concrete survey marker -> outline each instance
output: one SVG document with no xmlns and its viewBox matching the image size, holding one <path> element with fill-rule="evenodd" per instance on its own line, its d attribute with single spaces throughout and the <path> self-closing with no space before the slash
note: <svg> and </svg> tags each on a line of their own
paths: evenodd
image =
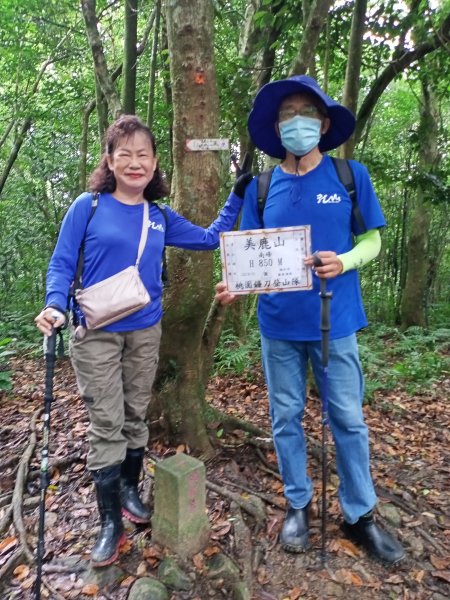
<svg viewBox="0 0 450 600">
<path fill-rule="evenodd" d="M 180 453 L 162 461 L 156 465 L 155 472 L 154 498 L 155 504 L 154 513 L 152 519 L 152 540 L 168 548 L 181 556 L 191 556 L 205 548 L 209 539 L 209 524 L 206 513 L 206 503 L 205 468 L 203 462 L 185 454 Z"/>
</svg>

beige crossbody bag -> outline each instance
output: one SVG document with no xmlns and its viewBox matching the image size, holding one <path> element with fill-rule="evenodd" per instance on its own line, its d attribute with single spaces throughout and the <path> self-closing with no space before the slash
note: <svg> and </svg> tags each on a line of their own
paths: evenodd
<svg viewBox="0 0 450 600">
<path fill-rule="evenodd" d="M 151 299 L 140 277 L 138 268 L 141 257 L 146 244 L 148 232 L 149 208 L 148 200 L 144 200 L 143 220 L 141 234 L 136 263 L 112 276 L 86 288 L 80 288 L 75 291 L 75 299 L 84 315 L 88 329 L 99 329 L 124 318 L 143 308 L 150 303 Z"/>
</svg>

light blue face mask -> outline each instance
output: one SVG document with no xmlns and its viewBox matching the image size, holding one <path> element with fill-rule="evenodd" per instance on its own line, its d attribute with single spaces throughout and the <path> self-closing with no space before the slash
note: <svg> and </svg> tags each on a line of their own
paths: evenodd
<svg viewBox="0 0 450 600">
<path fill-rule="evenodd" d="M 322 122 L 318 119 L 298 115 L 286 121 L 279 123 L 279 127 L 282 146 L 293 155 L 301 157 L 309 153 L 314 147 L 318 145 L 321 137 L 321 130 Z"/>
</svg>

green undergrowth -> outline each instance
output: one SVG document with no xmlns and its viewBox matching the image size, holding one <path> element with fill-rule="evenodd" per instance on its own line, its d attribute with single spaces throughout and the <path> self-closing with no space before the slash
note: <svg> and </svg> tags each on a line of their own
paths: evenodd
<svg viewBox="0 0 450 600">
<path fill-rule="evenodd" d="M 420 327 L 411 327 L 403 332 L 395 328 L 382 325 L 375 325 L 360 333 L 359 338 L 360 355 L 366 379 L 366 398 L 370 401 L 373 397 L 375 392 L 387 392 L 396 388 L 401 388 L 411 395 L 415 395 L 427 392 L 442 378 L 450 375 L 450 329 L 446 328 L 427 329 Z"/>
<path fill-rule="evenodd" d="M 254 367 L 260 364 L 261 360 L 260 343 L 260 338 L 258 328 L 251 328 L 247 337 L 243 340 L 230 330 L 223 330 L 219 343 L 216 348 L 214 358 L 214 370 L 216 374 L 221 375 L 233 374 L 236 375 L 250 375 Z"/>
<path fill-rule="evenodd" d="M 358 334 L 360 356 L 366 381 L 365 400 L 370 403 L 376 393 L 388 392 L 397 389 L 404 389 L 408 394 L 415 395 L 426 392 L 443 377 L 450 376 L 450 329 L 444 328 L 427 329 L 418 327 L 412 327 L 402 333 L 398 328 L 381 325 L 373 325 Z M 258 329 L 252 329 L 244 341 L 229 330 L 224 331 L 215 353 L 215 375 L 227 375 L 250 376 L 256 366 L 260 364 L 261 358 Z"/>
</svg>

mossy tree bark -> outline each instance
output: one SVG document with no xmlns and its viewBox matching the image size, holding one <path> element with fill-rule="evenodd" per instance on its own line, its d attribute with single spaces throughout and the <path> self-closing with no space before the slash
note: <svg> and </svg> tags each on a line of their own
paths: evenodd
<svg viewBox="0 0 450 600">
<path fill-rule="evenodd" d="M 194 138 L 218 138 L 218 98 L 213 50 L 213 3 L 208 0 L 171 0 L 165 5 L 171 75 L 173 110 L 173 149 L 174 171 L 172 183 L 173 208 L 198 225 L 207 227 L 217 216 L 220 167 L 218 154 L 211 151 L 191 152 L 186 149 L 186 140 Z M 160 396 L 172 439 L 187 443 L 191 448 L 204 455 L 212 452 L 205 425 L 205 410 L 203 377 L 202 336 L 212 294 L 213 257 L 211 252 L 190 252 L 174 250 L 169 253 L 170 277 L 171 285 L 165 295 L 166 314 L 163 324 L 164 332 L 160 359 L 163 371 L 167 376 Z"/>
</svg>

